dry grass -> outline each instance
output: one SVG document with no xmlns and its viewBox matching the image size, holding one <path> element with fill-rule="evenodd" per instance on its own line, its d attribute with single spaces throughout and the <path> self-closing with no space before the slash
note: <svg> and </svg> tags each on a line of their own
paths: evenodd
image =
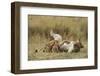
<svg viewBox="0 0 100 76">
<path fill-rule="evenodd" d="M 87 56 L 85 52 L 81 51 L 82 52 L 74 53 L 64 53 L 66 52 L 58 53 L 50 53 L 44 52 L 46 53 L 40 52 L 31 54 L 31 57 L 30 55 L 29 60 L 45 60 L 58 59 L 74 59 L 87 58 Z"/>
<path fill-rule="evenodd" d="M 49 16 L 39 16 L 29 15 L 28 18 L 29 22 L 28 27 L 29 25 L 28 31 L 29 29 L 28 34 L 28 60 L 43 60 L 58 59 L 67 59 L 86 58 L 88 57 L 87 52 L 88 52 L 87 49 L 87 23 L 88 25 L 87 20 L 87 18 L 85 17 L 65 17 Z M 44 47 L 45 47 L 45 45 L 49 40 L 49 33 L 52 28 L 55 32 L 60 34 L 61 36 L 62 34 L 63 39 L 66 39 L 73 40 L 77 39 L 81 37 L 81 40 L 83 44 L 85 47 L 79 52 L 75 53 L 59 52 L 60 53 L 54 52 L 51 53 L 47 52 L 43 52 L 43 50 L 39 50 Z M 37 50 L 38 52 L 36 53 L 35 51 Z"/>
</svg>

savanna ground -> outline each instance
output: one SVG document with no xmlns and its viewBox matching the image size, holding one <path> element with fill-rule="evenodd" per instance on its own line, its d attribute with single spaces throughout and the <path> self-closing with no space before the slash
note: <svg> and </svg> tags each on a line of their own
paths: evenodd
<svg viewBox="0 0 100 76">
<path fill-rule="evenodd" d="M 87 44 L 88 40 L 87 42 L 88 36 L 88 30 L 87 25 L 88 27 L 88 21 L 87 17 L 71 17 L 65 16 L 67 17 L 61 16 L 49 16 L 33 15 L 28 15 L 28 60 L 42 60 L 59 59 L 72 59 L 87 58 L 88 56 Z M 50 35 L 49 34 L 51 29 L 56 33 L 60 34 L 63 38 L 63 40 L 74 40 L 74 41 L 80 38 L 81 38 L 81 41 L 84 46 L 85 47 L 81 49 L 80 52 L 75 53 L 75 52 L 70 53 L 64 52 L 42 52 L 44 51 L 40 48 L 46 47 L 44 46 L 49 42 L 50 38 Z M 35 51 L 37 50 L 38 52 Z"/>
</svg>

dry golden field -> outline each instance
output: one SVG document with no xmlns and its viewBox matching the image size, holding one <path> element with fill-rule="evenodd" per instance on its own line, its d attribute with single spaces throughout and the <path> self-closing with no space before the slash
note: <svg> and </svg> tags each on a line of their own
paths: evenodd
<svg viewBox="0 0 100 76">
<path fill-rule="evenodd" d="M 67 17 L 63 16 L 50 16 L 34 15 L 28 15 L 28 60 L 42 60 L 59 59 L 72 59 L 87 58 L 88 56 L 88 49 L 87 51 L 88 45 L 87 47 L 88 39 L 87 41 L 88 37 L 88 21 L 87 17 L 71 17 L 65 16 Z M 50 35 L 49 34 L 51 29 L 56 33 L 60 34 L 62 36 L 63 40 L 74 40 L 74 41 L 80 38 L 82 43 L 83 43 L 84 47 L 84 48 L 81 49 L 80 52 L 75 53 L 75 52 L 70 53 L 64 52 L 42 52 L 44 51 L 40 49 L 44 47 L 45 47 L 46 43 L 49 42 L 50 38 Z"/>
</svg>

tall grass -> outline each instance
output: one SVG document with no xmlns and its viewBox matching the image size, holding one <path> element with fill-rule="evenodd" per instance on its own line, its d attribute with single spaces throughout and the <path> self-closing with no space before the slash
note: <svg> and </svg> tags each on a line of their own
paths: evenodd
<svg viewBox="0 0 100 76">
<path fill-rule="evenodd" d="M 33 35 L 39 34 L 41 36 L 45 36 L 47 38 L 49 37 L 49 33 L 52 28 L 55 33 L 59 33 L 61 35 L 65 37 L 66 35 L 66 37 L 69 36 L 67 37 L 71 36 L 75 38 L 75 37 L 79 38 L 80 37 L 86 40 L 87 38 L 87 30 L 88 32 L 87 27 L 88 23 L 86 22 L 88 21 L 87 18 L 88 17 L 64 17 L 50 16 L 39 16 L 29 15 L 28 18 L 29 22 L 28 27 L 29 25 L 28 31 L 29 29 L 29 37 Z"/>
<path fill-rule="evenodd" d="M 50 37 L 50 35 L 49 34 L 51 29 L 56 33 L 60 34 L 63 38 L 63 39 L 67 39 L 71 40 L 69 39 L 75 40 L 81 38 L 82 42 L 86 43 L 84 45 L 88 46 L 87 45 L 88 29 L 87 25 L 88 27 L 88 18 L 86 17 L 73 17 L 69 16 L 71 17 L 67 16 L 66 17 L 64 16 L 49 16 L 33 15 L 28 15 L 28 41 L 29 59 L 33 60 L 36 59 L 40 59 L 38 58 L 42 59 L 43 58 L 41 55 L 39 58 L 38 54 L 34 54 L 34 51 L 37 49 L 39 49 L 45 46 L 45 45 L 48 41 Z M 70 58 L 74 58 L 74 56 L 70 56 L 70 57 L 64 55 L 66 55 L 67 54 L 63 54 L 64 56 L 60 57 L 58 57 L 59 58 L 67 58 L 65 57 L 69 58 L 72 57 Z M 57 57 L 58 55 L 58 54 L 56 55 L 57 54 L 52 54 L 54 55 L 54 59 L 57 58 Z M 87 52 L 86 52 L 84 53 L 84 57 L 87 57 Z M 48 54 L 46 58 L 45 56 L 44 59 L 47 59 L 45 58 L 49 59 Z M 78 56 L 76 56 L 80 58 L 82 57 Z M 85 52 L 86 50 L 87 46 L 85 49 Z M 59 55 L 60 56 L 60 53 Z"/>
</svg>

